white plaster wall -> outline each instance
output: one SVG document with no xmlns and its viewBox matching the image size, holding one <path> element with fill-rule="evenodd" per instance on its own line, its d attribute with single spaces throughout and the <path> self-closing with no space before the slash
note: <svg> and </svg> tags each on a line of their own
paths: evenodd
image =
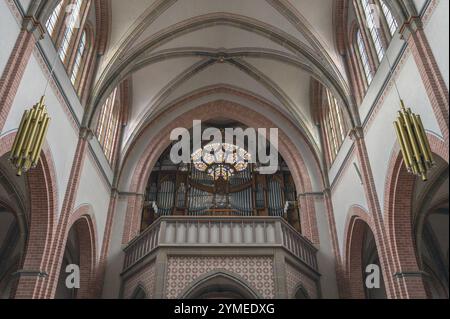
<svg viewBox="0 0 450 319">
<path fill-rule="evenodd" d="M 332 200 L 337 232 L 338 240 L 341 252 L 341 256 L 344 256 L 345 229 L 349 211 L 352 206 L 359 206 L 368 211 L 367 200 L 366 202 L 363 186 L 355 169 L 352 163 L 358 163 L 358 160 L 354 154 L 353 156 L 349 158 L 349 163 L 341 173 L 335 185 L 333 185 L 332 192 Z"/>
<path fill-rule="evenodd" d="M 145 40 L 175 23 L 187 20 L 194 17 L 213 13 L 224 12 L 242 16 L 250 17 L 265 23 L 270 23 L 288 34 L 297 38 L 306 43 L 305 37 L 292 24 L 288 23 L 284 17 L 265 1 L 255 0 L 234 0 L 220 1 L 198 0 L 181 0 L 176 2 L 170 9 L 165 12 L 144 31 L 136 43 L 141 43 Z"/>
<path fill-rule="evenodd" d="M 398 98 L 394 88 L 387 92 L 386 98 L 366 135 L 366 143 L 369 157 L 373 172 L 376 188 L 380 202 L 381 207 L 383 207 L 384 199 L 385 182 L 387 177 L 387 172 L 392 151 L 396 142 L 396 135 L 393 123 L 397 117 L 397 113 L 400 107 Z M 413 111 L 421 115 L 425 129 L 435 135 L 441 136 L 437 121 L 432 110 L 427 94 L 416 65 L 411 54 L 407 59 L 397 82 L 398 86 L 406 105 L 412 108 Z"/>
<path fill-rule="evenodd" d="M 0 3 L 0 74 L 2 74 L 9 58 L 18 36 L 20 31 L 20 27 L 16 19 L 13 15 L 10 9 L 5 0 L 1 0 Z"/>
<path fill-rule="evenodd" d="M 317 254 L 319 269 L 321 276 L 321 285 L 323 298 L 328 299 L 338 299 L 338 294 L 336 278 L 335 257 L 332 248 L 332 243 L 330 235 L 327 212 L 323 199 L 317 200 L 316 198 L 315 203 L 316 215 L 320 241 L 320 248 Z"/>
<path fill-rule="evenodd" d="M 125 220 L 127 205 L 127 197 L 119 197 L 117 202 L 115 214 L 112 228 L 110 246 L 107 259 L 107 267 L 105 275 L 103 294 L 103 298 L 110 299 L 119 298 L 121 279 L 119 275 L 123 270 L 124 255 L 123 251 L 122 238 L 125 224 Z"/>
<path fill-rule="evenodd" d="M 60 209 L 63 201 L 73 161 L 75 151 L 78 139 L 78 134 L 73 127 L 65 110 L 66 106 L 61 104 L 52 88 L 48 88 L 46 96 L 46 103 L 50 116 L 52 120 L 50 124 L 47 136 L 47 143 L 51 151 L 54 163 L 58 193 L 58 214 L 60 213 Z M 22 80 L 20 84 L 2 134 L 7 134 L 18 129 L 24 110 L 28 109 L 38 102 L 44 90 L 47 79 L 44 74 L 33 53 L 27 66 Z"/>
<path fill-rule="evenodd" d="M 440 0 L 430 20 L 425 27 L 425 32 L 437 62 L 438 66 L 442 73 L 448 89 L 449 85 L 449 28 L 450 30 L 448 13 L 449 11 L 450 1 L 446 0 Z"/>
<path fill-rule="evenodd" d="M 110 199 L 110 189 L 100 172 L 93 158 L 90 154 L 86 154 L 85 161 L 82 169 L 79 187 L 75 203 L 75 208 L 79 207 L 85 204 L 92 206 L 94 212 L 97 229 L 98 242 L 97 243 L 97 251 L 100 252 L 101 246 L 98 246 L 102 243 L 103 239 L 107 216 Z"/>
<path fill-rule="evenodd" d="M 228 49 L 243 48 L 247 48 L 251 47 L 256 48 L 264 48 L 292 54 L 292 51 L 281 45 L 275 42 L 268 41 L 266 37 L 246 30 L 239 29 L 233 26 L 221 25 L 216 25 L 205 29 L 193 30 L 193 31 L 178 38 L 172 39 L 158 47 L 157 50 L 158 51 L 183 47 L 193 47 L 212 48 L 216 49 L 221 48 Z"/>
</svg>

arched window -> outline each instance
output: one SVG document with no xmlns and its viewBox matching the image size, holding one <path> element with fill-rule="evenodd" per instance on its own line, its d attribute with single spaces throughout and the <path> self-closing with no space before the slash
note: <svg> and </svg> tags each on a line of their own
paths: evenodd
<svg viewBox="0 0 450 319">
<path fill-rule="evenodd" d="M 66 26 L 59 50 L 58 52 L 61 59 L 64 62 L 66 59 L 69 47 L 76 27 L 79 27 L 80 21 L 81 8 L 84 0 L 75 0 L 73 4 L 71 4 L 69 15 L 66 21 Z"/>
<path fill-rule="evenodd" d="M 380 0 L 380 4 L 385 18 L 387 23 L 388 27 L 391 37 L 394 35 L 398 28 L 398 24 L 395 18 L 390 10 L 386 4 L 384 0 Z"/>
<path fill-rule="evenodd" d="M 383 59 L 385 52 L 382 42 L 380 33 L 381 29 L 379 27 L 381 21 L 377 21 L 377 18 L 374 13 L 375 9 L 375 5 L 370 3 L 369 0 L 361 0 L 361 3 L 368 29 L 375 47 L 375 49 L 379 62 Z"/>
<path fill-rule="evenodd" d="M 72 84 L 75 85 L 78 78 L 78 76 L 80 69 L 82 61 L 86 48 L 86 31 L 83 31 L 82 37 L 81 37 L 80 41 L 76 55 L 72 72 L 71 79 Z"/>
<path fill-rule="evenodd" d="M 372 82 L 378 67 L 385 56 L 388 46 L 399 26 L 397 20 L 387 4 L 386 0 L 353 0 L 353 8 L 356 18 L 351 27 L 351 48 L 348 49 L 356 53 L 356 58 L 350 53 L 351 70 L 354 74 L 354 82 L 355 92 L 358 102 L 362 101 L 365 92 Z"/>
<path fill-rule="evenodd" d="M 108 98 L 102 107 L 97 126 L 96 135 L 99 142 L 103 149 L 105 155 L 111 165 L 113 164 L 114 156 L 114 151 L 116 147 L 118 139 L 118 135 L 121 121 L 121 110 L 119 98 L 118 89 L 116 88 Z"/>
<path fill-rule="evenodd" d="M 50 36 L 53 36 L 53 34 L 62 10 L 64 0 L 61 0 L 56 7 L 48 19 L 46 23 L 46 28 Z"/>
<path fill-rule="evenodd" d="M 347 135 L 348 131 L 346 123 L 344 120 L 344 115 L 342 109 L 333 94 L 326 88 L 326 95 L 323 102 L 324 103 L 322 115 L 322 124 L 324 128 L 324 133 L 325 145 L 327 145 L 328 151 L 328 162 L 331 164 L 335 159 Z"/>
<path fill-rule="evenodd" d="M 356 42 L 357 46 L 356 50 L 359 54 L 359 55 L 364 72 L 367 83 L 367 85 L 370 85 L 373 79 L 373 76 L 371 68 L 369 61 L 369 57 L 363 40 L 362 35 L 360 30 L 358 30 L 356 34 Z"/>
<path fill-rule="evenodd" d="M 68 76 L 81 99 L 83 98 L 83 91 L 85 88 L 88 75 L 87 71 L 85 67 L 92 59 L 92 39 L 93 29 L 87 19 L 88 13 L 91 4 L 91 0 L 61 0 L 57 5 L 48 19 L 46 23 L 47 31 L 54 43 L 58 55 L 66 68 Z"/>
</svg>

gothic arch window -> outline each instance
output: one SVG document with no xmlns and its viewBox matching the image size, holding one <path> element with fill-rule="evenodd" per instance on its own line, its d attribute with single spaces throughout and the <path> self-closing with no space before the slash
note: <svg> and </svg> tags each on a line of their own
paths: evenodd
<svg viewBox="0 0 450 319">
<path fill-rule="evenodd" d="M 46 27 L 48 34 L 52 37 L 53 37 L 58 21 L 60 18 L 63 6 L 63 3 L 66 1 L 61 0 L 55 8 L 52 13 L 48 19 L 46 23 Z"/>
<path fill-rule="evenodd" d="M 369 60 L 369 58 L 360 29 L 356 33 L 356 52 L 358 52 L 359 57 L 364 74 L 365 82 L 367 87 L 370 85 L 373 79 L 373 75 Z"/>
<path fill-rule="evenodd" d="M 398 23 L 395 18 L 391 11 L 386 4 L 384 0 L 380 0 L 380 5 L 383 12 L 384 16 L 386 20 L 387 26 L 389 30 L 391 37 L 394 36 L 395 33 L 398 29 Z"/>
<path fill-rule="evenodd" d="M 74 65 L 72 70 L 71 81 L 73 85 L 75 85 L 78 78 L 79 72 L 81 68 L 82 64 L 82 60 L 84 59 L 86 48 L 87 42 L 86 44 L 87 38 L 86 30 L 84 30 L 80 40 L 74 62 Z"/>
<path fill-rule="evenodd" d="M 326 88 L 323 100 L 322 115 L 322 120 L 324 144 L 327 145 L 328 161 L 331 164 L 335 159 L 347 135 L 348 131 L 346 123 L 344 119 L 344 113 L 337 100 L 334 96 L 330 91 Z"/>
<path fill-rule="evenodd" d="M 385 54 L 385 49 L 383 46 L 381 35 L 381 29 L 379 28 L 380 24 L 379 16 L 376 15 L 375 12 L 376 5 L 368 0 L 361 0 L 361 5 L 364 16 L 364 21 L 366 22 L 366 26 L 368 30 L 372 40 L 378 60 L 378 62 L 382 60 Z"/>
<path fill-rule="evenodd" d="M 352 58 L 354 67 L 352 71 L 355 77 L 355 82 L 357 86 L 355 90 L 360 103 L 365 93 L 372 82 L 378 67 L 385 56 L 389 44 L 399 27 L 398 23 L 391 10 L 384 0 L 353 0 L 353 6 L 356 16 L 357 26 L 351 30 L 351 48 L 356 54 L 356 59 Z"/>
<path fill-rule="evenodd" d="M 103 150 L 106 157 L 111 165 L 113 165 L 116 146 L 117 146 L 119 132 L 121 121 L 121 106 L 118 87 L 116 88 L 107 99 L 103 105 L 100 113 L 97 126 L 96 133 L 97 138 Z"/>
<path fill-rule="evenodd" d="M 77 93 L 81 96 L 82 91 L 87 75 L 85 68 L 88 58 L 91 53 L 92 32 L 91 28 L 87 22 L 87 17 L 91 2 L 90 0 L 61 0 L 57 5 L 48 19 L 45 25 L 48 33 L 54 44 L 58 55 L 65 66 L 69 77 Z"/>
<path fill-rule="evenodd" d="M 86 7 L 82 4 L 86 1 L 82 0 L 76 0 L 69 5 L 68 14 L 65 21 L 65 25 L 62 38 L 59 46 L 58 53 L 62 61 L 67 65 L 67 62 L 70 51 L 71 45 L 74 40 L 76 33 L 77 29 L 79 29 L 81 22 L 81 17 L 83 13 L 82 9 Z"/>
</svg>

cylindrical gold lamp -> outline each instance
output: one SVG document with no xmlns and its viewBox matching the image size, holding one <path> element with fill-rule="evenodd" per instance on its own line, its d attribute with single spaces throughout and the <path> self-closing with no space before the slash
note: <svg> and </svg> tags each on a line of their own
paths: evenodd
<svg viewBox="0 0 450 319">
<path fill-rule="evenodd" d="M 409 172 L 413 174 L 421 177 L 423 181 L 428 181 L 428 172 L 434 165 L 433 154 L 421 120 L 420 116 L 413 113 L 410 108 L 406 108 L 403 101 L 401 101 L 401 109 L 398 117 L 394 124 L 405 165 Z"/>
<path fill-rule="evenodd" d="M 50 119 L 45 104 L 45 96 L 42 96 L 39 102 L 33 106 L 31 110 L 26 110 L 22 118 L 13 146 L 11 151 L 10 160 L 17 169 L 17 176 L 20 176 L 24 173 L 37 166 L 39 161 L 42 148 L 49 125 Z"/>
</svg>

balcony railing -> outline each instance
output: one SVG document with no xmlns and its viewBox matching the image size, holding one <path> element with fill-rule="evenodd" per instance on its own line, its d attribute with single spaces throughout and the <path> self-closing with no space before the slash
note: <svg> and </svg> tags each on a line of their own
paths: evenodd
<svg viewBox="0 0 450 319">
<path fill-rule="evenodd" d="M 124 249 L 125 255 L 124 270 L 128 269 L 160 247 L 234 247 L 238 248 L 247 247 L 283 247 L 312 269 L 318 272 L 318 267 L 316 255 L 317 249 L 282 218 L 276 217 L 214 217 L 162 217 L 135 239 Z"/>
</svg>

